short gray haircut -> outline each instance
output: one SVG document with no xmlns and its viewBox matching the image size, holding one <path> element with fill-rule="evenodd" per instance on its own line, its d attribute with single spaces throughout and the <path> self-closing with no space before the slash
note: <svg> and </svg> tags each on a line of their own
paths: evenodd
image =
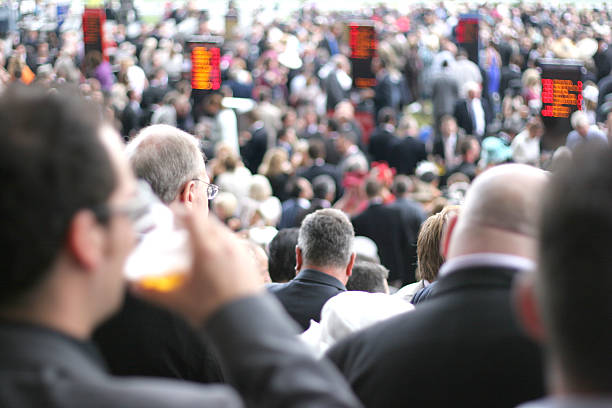
<svg viewBox="0 0 612 408">
<path fill-rule="evenodd" d="M 200 144 L 194 136 L 172 126 L 159 124 L 144 128 L 127 146 L 127 153 L 131 164 L 137 177 L 146 180 L 163 203 L 168 204 L 174 201 L 185 184 L 189 181 L 200 176 L 205 170 L 204 156 L 200 149 Z"/>
<path fill-rule="evenodd" d="M 301 249 L 304 263 L 322 267 L 345 267 L 349 263 L 351 255 L 353 251 L 354 229 L 349 219 L 342 211 L 334 209 L 321 209 L 305 217 L 300 227 L 297 246 Z"/>
<path fill-rule="evenodd" d="M 578 110 L 571 115 L 570 120 L 572 128 L 576 129 L 577 127 L 582 126 L 589 126 L 590 123 L 588 117 L 585 112 Z"/>
</svg>

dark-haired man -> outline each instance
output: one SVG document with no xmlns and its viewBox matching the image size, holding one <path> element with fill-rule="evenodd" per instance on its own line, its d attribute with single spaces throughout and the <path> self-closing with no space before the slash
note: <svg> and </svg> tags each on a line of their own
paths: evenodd
<svg viewBox="0 0 612 408">
<path fill-rule="evenodd" d="M 576 151 L 572 162 L 555 175 L 543 201 L 540 227 L 539 264 L 536 273 L 526 275 L 519 286 L 518 307 L 524 326 L 532 336 L 542 342 L 547 352 L 546 367 L 549 398 L 522 405 L 521 408 L 600 408 L 612 406 L 612 296 L 612 259 L 610 255 L 610 239 L 612 231 L 612 154 L 607 147 L 595 144 Z"/>
<path fill-rule="evenodd" d="M 364 236 L 373 240 L 378 248 L 382 264 L 389 269 L 389 282 L 396 285 L 415 282 L 414 274 L 416 257 L 416 250 L 414 246 L 418 232 L 411 224 L 416 224 L 413 217 L 408 217 L 407 212 L 396 206 L 384 204 L 382 195 L 383 187 L 378 180 L 371 178 L 366 181 L 365 189 L 369 202 L 368 207 L 361 213 L 353 217 L 352 221 L 356 235 Z"/>
<path fill-rule="evenodd" d="M 278 232 L 268 245 L 268 269 L 272 282 L 283 283 L 287 282 L 293 279 L 296 273 L 295 268 L 295 250 L 298 240 L 299 228 L 286 228 L 278 231 Z"/>
<path fill-rule="evenodd" d="M 176 311 L 196 328 L 204 326 L 233 378 L 236 389 L 224 385 L 206 386 L 184 382 L 137 379 L 121 380 L 108 375 L 89 339 L 94 328 L 120 306 L 124 288 L 123 271 L 126 259 L 135 243 L 134 224 L 148 204 L 138 192 L 136 180 L 123 153 L 119 135 L 111 128 L 102 124 L 97 110 L 89 108 L 81 98 L 60 92 L 51 93 L 35 88 L 12 88 L 0 95 L 0 178 L 5 192 L 0 199 L 2 242 L 0 253 L 3 262 L 0 298 L 0 405 L 4 407 L 100 407 L 119 406 L 142 407 L 242 407 L 245 403 L 251 406 L 359 406 L 358 402 L 332 369 L 316 361 L 293 340 L 294 333 L 289 322 L 270 299 L 257 295 L 259 283 L 254 264 L 244 245 L 221 224 L 196 212 L 179 212 L 180 216 L 192 239 L 194 263 L 184 285 L 171 292 L 138 291 L 144 296 Z"/>
</svg>

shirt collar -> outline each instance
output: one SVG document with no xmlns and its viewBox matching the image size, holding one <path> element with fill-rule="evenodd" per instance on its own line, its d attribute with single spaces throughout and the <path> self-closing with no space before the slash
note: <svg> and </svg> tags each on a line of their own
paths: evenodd
<svg viewBox="0 0 612 408">
<path fill-rule="evenodd" d="M 535 269 L 535 263 L 530 259 L 519 256 L 500 253 L 474 253 L 476 254 L 463 255 L 447 260 L 442 266 L 439 271 L 439 278 L 458 270 L 476 266 L 497 267 L 502 267 L 523 270 L 531 270 Z"/>
</svg>

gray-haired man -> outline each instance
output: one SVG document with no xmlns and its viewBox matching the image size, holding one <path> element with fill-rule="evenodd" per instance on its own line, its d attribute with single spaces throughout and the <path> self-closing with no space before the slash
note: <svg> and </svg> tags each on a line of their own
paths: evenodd
<svg viewBox="0 0 612 408">
<path fill-rule="evenodd" d="M 121 310 L 96 331 L 94 338 L 113 374 L 130 376 L 141 375 L 167 377 L 207 383 L 223 381 L 223 375 L 214 355 L 204 346 L 196 332 L 177 316 L 127 293 Z M 213 199 L 219 189 L 211 183 L 206 171 L 204 157 L 200 150 L 199 143 L 195 137 L 173 126 L 159 124 L 146 127 L 127 145 L 127 152 L 131 166 L 137 177 L 146 180 L 160 200 L 166 204 L 180 202 L 187 208 L 204 216 L 208 215 L 208 199 Z"/>
<path fill-rule="evenodd" d="M 333 209 L 322 209 L 308 215 L 302 223 L 299 233 L 296 249 L 296 265 L 297 277 L 287 283 L 270 286 L 269 290 L 276 295 L 287 311 L 304 330 L 308 328 L 311 320 L 319 321 L 322 307 L 328 299 L 346 290 L 345 286 L 351 273 L 355 258 L 353 250 L 354 231 L 351 223 L 343 212 Z"/>
</svg>

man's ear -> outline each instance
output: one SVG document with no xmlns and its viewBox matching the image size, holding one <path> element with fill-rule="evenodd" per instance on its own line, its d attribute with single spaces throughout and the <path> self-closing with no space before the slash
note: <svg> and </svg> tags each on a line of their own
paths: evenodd
<svg viewBox="0 0 612 408">
<path fill-rule="evenodd" d="M 346 268 L 346 276 L 349 277 L 352 275 L 352 271 L 355 261 L 356 257 L 356 253 L 352 253 L 348 264 Z"/>
<path fill-rule="evenodd" d="M 180 195 L 176 198 L 187 207 L 192 208 L 196 199 L 196 180 L 191 180 L 187 182 L 179 194 Z"/>
<path fill-rule="evenodd" d="M 296 259 L 296 268 L 295 266 L 296 276 L 301 269 L 303 262 L 303 258 L 301 249 L 297 246 L 295 247 Z"/>
<path fill-rule="evenodd" d="M 449 213 L 448 217 L 443 227 L 440 251 L 443 258 L 447 259 L 450 241 L 455 227 L 458 220 L 458 215 L 455 213 Z"/>
<path fill-rule="evenodd" d="M 80 210 L 74 216 L 69 226 L 67 237 L 67 249 L 74 259 L 83 269 L 90 270 L 96 269 L 104 257 L 105 237 L 105 233 L 104 229 L 98 222 L 93 212 L 88 210 Z"/>
<path fill-rule="evenodd" d="M 546 342 L 546 333 L 542 323 L 540 310 L 537 301 L 535 283 L 535 274 L 532 272 L 523 272 L 516 277 L 513 286 L 513 300 L 514 306 L 519 322 L 529 337 L 538 342 Z"/>
</svg>

